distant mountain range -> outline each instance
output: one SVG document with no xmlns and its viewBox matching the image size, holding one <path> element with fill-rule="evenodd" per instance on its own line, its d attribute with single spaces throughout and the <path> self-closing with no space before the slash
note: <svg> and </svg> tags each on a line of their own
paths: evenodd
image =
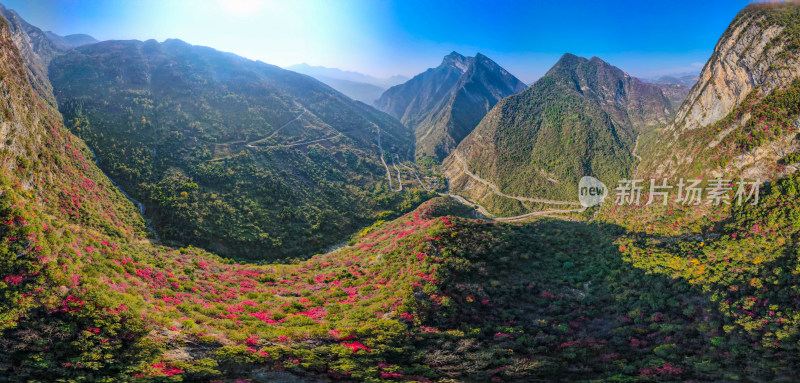
<svg viewBox="0 0 800 383">
<path fill-rule="evenodd" d="M 408 81 L 407 77 L 398 75 L 387 78 L 378 78 L 360 73 L 351 71 L 345 71 L 340 69 L 321 66 L 312 66 L 305 63 L 285 67 L 286 69 L 311 76 L 339 91 L 351 98 L 371 105 L 387 88 Z"/>
<path fill-rule="evenodd" d="M 86 34 L 72 34 L 64 36 L 61 36 L 51 31 L 48 31 L 44 33 L 55 43 L 63 47 L 68 48 L 75 48 L 81 46 L 96 43 L 100 41 L 91 36 Z"/>
<path fill-rule="evenodd" d="M 652 79 L 644 78 L 641 79 L 642 81 L 655 84 L 675 84 L 690 88 L 696 83 L 699 77 L 699 72 L 697 73 L 684 73 L 669 75 L 660 76 L 660 77 Z"/>
<path fill-rule="evenodd" d="M 658 86 L 666 96 L 670 99 L 673 109 L 677 110 L 688 96 L 689 92 L 698 79 L 698 73 L 683 73 L 679 74 L 662 76 L 655 79 L 643 79 L 641 80 Z"/>
<path fill-rule="evenodd" d="M 489 110 L 502 98 L 518 93 L 525 89 L 526 85 L 490 59 L 479 53 L 474 57 L 465 57 L 455 51 L 446 56 L 438 67 L 429 69 L 403 84 L 395 86 L 386 91 L 374 104 L 379 109 L 397 118 L 405 125 L 414 130 L 416 137 L 416 157 L 432 157 L 439 161 L 446 157 L 459 142 L 471 132 Z"/>
</svg>

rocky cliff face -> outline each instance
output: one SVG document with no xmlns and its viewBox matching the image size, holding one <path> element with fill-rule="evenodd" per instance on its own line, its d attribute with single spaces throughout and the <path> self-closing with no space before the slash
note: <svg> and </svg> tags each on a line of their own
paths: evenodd
<svg viewBox="0 0 800 383">
<path fill-rule="evenodd" d="M 0 3 L 0 15 L 7 20 L 10 37 L 25 62 L 25 68 L 29 73 L 32 84 L 42 98 L 46 99 L 51 105 L 55 105 L 55 101 L 52 95 L 52 88 L 48 80 L 47 67 L 53 58 L 63 53 L 65 49 L 57 45 L 40 29 L 28 23 L 13 10 L 9 10 Z"/>
<path fill-rule="evenodd" d="M 407 126 L 414 129 L 417 144 L 416 153 L 418 157 L 430 156 L 440 160 L 447 156 L 497 102 L 507 96 L 518 93 L 525 89 L 525 85 L 503 68 L 487 57 L 479 53 L 474 57 L 466 57 L 454 52 L 444 58 L 442 64 L 415 77 L 406 83 L 390 88 L 375 103 L 376 107 L 396 117 Z"/>
<path fill-rule="evenodd" d="M 713 123 L 724 117 L 753 91 L 757 93 L 755 97 L 759 99 L 768 94 L 773 90 L 788 84 L 800 74 L 800 61 L 797 56 L 790 53 L 794 37 L 787 28 L 793 28 L 778 20 L 791 10 L 781 8 L 765 6 L 750 7 L 741 12 L 728 28 L 717 44 L 712 56 L 701 72 L 698 82 L 692 89 L 686 101 L 677 112 L 673 131 L 697 129 Z"/>
<path fill-rule="evenodd" d="M 717 43 L 714 52 L 700 74 L 699 79 L 678 111 L 674 120 L 656 140 L 642 147 L 643 161 L 639 167 L 642 177 L 721 176 L 747 175 L 755 178 L 768 179 L 797 169 L 794 161 L 785 157 L 797 151 L 798 114 L 800 85 L 800 7 L 794 4 L 758 4 L 749 6 L 739 13 Z"/>
<path fill-rule="evenodd" d="M 62 125 L 62 117 L 54 106 L 47 103 L 55 98 L 51 95 L 44 97 L 39 79 L 31 74 L 35 72 L 28 68 L 22 52 L 32 52 L 33 48 L 24 40 L 19 40 L 21 31 L 10 28 L 13 24 L 0 17 L 0 138 L 0 183 L 10 181 L 31 198 L 38 209 L 54 216 L 62 215 L 88 226 L 96 225 L 115 235 L 138 233 L 143 229 L 141 218 L 136 215 L 134 208 L 93 163 L 90 152 L 84 143 L 70 134 Z"/>
</svg>

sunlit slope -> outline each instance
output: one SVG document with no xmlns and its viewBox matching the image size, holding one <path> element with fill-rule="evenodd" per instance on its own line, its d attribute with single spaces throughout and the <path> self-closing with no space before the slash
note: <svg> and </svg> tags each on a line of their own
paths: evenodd
<svg viewBox="0 0 800 383">
<path fill-rule="evenodd" d="M 404 200 L 413 205 L 420 198 L 407 193 L 391 194 L 377 144 L 379 133 L 385 150 L 408 154 L 414 149 L 411 133 L 396 120 L 366 105 L 350 99 L 310 77 L 204 47 L 192 46 L 176 39 L 160 43 L 153 41 L 109 41 L 82 47 L 52 61 L 50 75 L 60 107 L 71 130 L 94 149 L 101 168 L 135 198 L 143 202 L 161 238 L 170 243 L 198 245 L 226 255 L 254 259 L 268 259 L 310 255 L 345 239 L 347 234 L 372 220 L 380 211 L 397 210 Z"/>
</svg>

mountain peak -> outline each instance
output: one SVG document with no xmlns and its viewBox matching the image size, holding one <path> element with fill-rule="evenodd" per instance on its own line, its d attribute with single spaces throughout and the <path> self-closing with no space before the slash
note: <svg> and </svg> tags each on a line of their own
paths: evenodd
<svg viewBox="0 0 800 383">
<path fill-rule="evenodd" d="M 180 39 L 176 38 L 168 38 L 163 41 L 163 44 L 172 44 L 182 46 L 190 46 L 192 45 Z M 151 39 L 149 40 L 153 40 L 155 39 Z"/>
<path fill-rule="evenodd" d="M 451 190 L 466 191 L 476 198 L 476 203 L 498 209 L 508 209 L 505 204 L 483 196 L 493 195 L 491 188 L 475 182 L 463 169 L 468 169 L 496 185 L 502 185 L 509 191 L 525 191 L 531 195 L 555 198 L 571 194 L 581 176 L 590 174 L 599 179 L 618 180 L 626 176 L 630 165 L 635 159 L 631 152 L 635 146 L 637 132 L 644 127 L 667 123 L 670 104 L 657 87 L 641 83 L 627 76 L 620 70 L 595 57 L 588 59 L 567 53 L 544 76 L 525 91 L 505 98 L 491 109 L 469 135 L 462 139 L 451 156 L 443 161 L 442 167 L 449 180 Z M 589 118 L 569 119 L 564 116 L 588 116 Z M 549 162 L 555 165 L 541 166 Z"/>
<path fill-rule="evenodd" d="M 587 61 L 595 63 L 607 64 L 608 63 L 596 56 L 593 56 Z"/>
<path fill-rule="evenodd" d="M 565 53 L 556 63 L 552 68 L 563 67 L 574 67 L 580 64 L 589 61 L 585 58 L 569 53 Z"/>
<path fill-rule="evenodd" d="M 446 58 L 444 59 L 463 59 L 466 57 L 455 51 L 453 51 L 444 57 Z"/>
<path fill-rule="evenodd" d="M 443 58 L 442 65 L 427 70 L 403 84 L 389 89 L 374 103 L 376 107 L 397 118 L 405 125 L 413 129 L 418 138 L 416 152 L 417 157 L 432 157 L 440 160 L 446 157 L 466 135 L 474 129 L 488 110 L 504 97 L 523 91 L 526 86 L 502 67 L 481 53 L 477 53 L 474 57 L 466 57 L 456 52 L 452 52 Z"/>
<path fill-rule="evenodd" d="M 560 61 L 570 60 L 583 59 L 585 60 L 586 59 L 579 56 L 567 52 L 566 54 L 565 52 L 559 60 Z"/>
<path fill-rule="evenodd" d="M 613 73 L 612 77 L 629 78 L 630 76 L 622 70 L 595 56 L 588 59 L 568 53 L 565 53 L 559 60 L 550 70 L 547 74 L 559 76 L 577 76 L 581 78 L 588 76 L 593 76 L 593 73 L 598 70 L 611 74 Z M 595 68 L 591 70 L 587 72 L 587 68 Z"/>
<path fill-rule="evenodd" d="M 481 63 L 485 65 L 489 65 L 493 67 L 499 67 L 499 65 L 492 60 L 492 59 L 481 53 L 476 53 L 474 60 L 476 62 Z"/>
<path fill-rule="evenodd" d="M 93 44 L 100 41 L 91 36 L 87 34 L 73 34 L 62 36 L 52 31 L 46 31 L 45 34 L 50 40 L 64 48 L 68 49 L 71 48 L 76 48 L 84 45 Z"/>
<path fill-rule="evenodd" d="M 454 51 L 444 57 L 441 66 L 448 66 L 453 67 L 458 69 L 462 72 L 466 71 L 469 65 L 470 58 L 466 57 Z"/>
</svg>

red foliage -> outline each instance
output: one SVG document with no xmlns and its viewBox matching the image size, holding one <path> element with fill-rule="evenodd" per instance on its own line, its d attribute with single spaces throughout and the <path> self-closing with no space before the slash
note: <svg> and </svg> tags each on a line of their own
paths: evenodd
<svg viewBox="0 0 800 383">
<path fill-rule="evenodd" d="M 367 352 L 371 352 L 371 348 L 368 347 L 364 345 L 360 342 L 356 341 L 357 342 L 346 343 L 348 342 L 343 342 L 340 344 L 351 349 L 352 353 L 356 353 L 359 350 L 364 350 Z"/>
</svg>

